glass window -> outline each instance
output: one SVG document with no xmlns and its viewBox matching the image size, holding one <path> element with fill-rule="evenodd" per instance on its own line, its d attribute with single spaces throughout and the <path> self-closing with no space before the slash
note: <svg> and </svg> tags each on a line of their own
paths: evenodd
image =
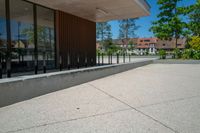
<svg viewBox="0 0 200 133">
<path fill-rule="evenodd" d="M 54 11 L 50 9 L 39 6 L 37 6 L 37 30 L 38 48 L 38 52 L 39 68 L 41 69 L 45 62 L 47 68 L 50 69 L 55 68 L 55 43 L 54 26 Z"/>
<path fill-rule="evenodd" d="M 34 38 L 33 11 L 33 4 L 26 2 L 22 0 L 10 0 L 10 10 L 11 28 L 11 32 L 12 52 L 12 72 L 17 72 L 22 71 L 33 70 L 34 68 Z"/>
<path fill-rule="evenodd" d="M 144 40 L 144 42 L 150 42 L 150 40 Z"/>
<path fill-rule="evenodd" d="M 3 72 L 5 72 L 5 63 L 6 65 L 5 61 L 6 62 L 5 56 L 6 58 L 7 44 L 7 39 L 6 24 L 5 5 L 5 0 L 0 0 L 0 63 L 2 64 L 0 64 L 3 69 Z"/>
</svg>

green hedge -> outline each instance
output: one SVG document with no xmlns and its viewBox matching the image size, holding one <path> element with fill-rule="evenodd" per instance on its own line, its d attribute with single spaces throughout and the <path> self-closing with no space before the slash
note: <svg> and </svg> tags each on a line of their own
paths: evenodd
<svg viewBox="0 0 200 133">
<path fill-rule="evenodd" d="M 164 50 L 160 50 L 159 53 L 160 59 L 166 59 L 166 51 Z"/>
<path fill-rule="evenodd" d="M 175 49 L 174 52 L 174 58 L 177 59 L 191 59 L 200 60 L 200 51 L 198 50 L 190 49 L 186 49 L 182 51 L 180 50 Z"/>
</svg>

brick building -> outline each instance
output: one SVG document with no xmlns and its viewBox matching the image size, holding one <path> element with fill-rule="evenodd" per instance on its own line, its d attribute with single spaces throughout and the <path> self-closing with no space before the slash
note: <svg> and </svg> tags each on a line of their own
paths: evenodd
<svg viewBox="0 0 200 133">
<path fill-rule="evenodd" d="M 120 46 L 121 48 L 128 48 L 128 44 L 132 43 L 135 49 L 136 50 L 130 51 L 127 50 L 127 53 L 133 53 L 139 55 L 143 55 L 148 54 L 155 55 L 158 51 L 162 49 L 167 51 L 168 52 L 173 51 L 176 47 L 176 42 L 175 38 L 171 40 L 161 40 L 157 38 L 153 37 L 151 38 L 132 38 L 128 40 L 121 40 L 119 39 L 113 40 L 113 44 L 114 43 Z M 182 49 L 184 49 L 186 44 L 186 38 L 179 38 L 178 41 L 177 48 Z M 97 42 L 97 46 L 99 46 L 98 44 Z"/>
<path fill-rule="evenodd" d="M 156 54 L 156 45 L 158 41 L 158 39 L 156 38 L 138 38 L 137 43 L 137 44 L 136 48 L 140 55 L 141 54 L 142 55 L 147 53 L 152 54 Z"/>
</svg>

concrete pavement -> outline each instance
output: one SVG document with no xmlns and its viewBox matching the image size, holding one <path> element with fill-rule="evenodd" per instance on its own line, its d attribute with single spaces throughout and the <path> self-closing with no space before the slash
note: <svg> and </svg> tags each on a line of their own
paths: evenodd
<svg viewBox="0 0 200 133">
<path fill-rule="evenodd" d="M 165 64 L 153 64 L 125 72 L 90 82 L 46 95 L 26 101 L 2 108 L 0 108 L 0 133 L 7 133 L 11 132 L 15 133 L 176 133 L 199 133 L 200 129 L 200 65 L 175 64 L 171 65 Z"/>
</svg>

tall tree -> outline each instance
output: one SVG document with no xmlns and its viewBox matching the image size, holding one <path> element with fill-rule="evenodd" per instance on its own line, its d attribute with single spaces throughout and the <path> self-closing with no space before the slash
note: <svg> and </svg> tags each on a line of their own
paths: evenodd
<svg viewBox="0 0 200 133">
<path fill-rule="evenodd" d="M 96 24 L 96 34 L 97 40 L 99 40 L 103 42 L 103 41 L 108 40 L 112 38 L 111 27 L 111 25 L 107 22 L 100 22 Z"/>
<path fill-rule="evenodd" d="M 105 51 L 106 47 L 105 45 L 108 44 L 105 42 L 112 40 L 111 25 L 107 22 L 100 22 L 96 24 L 96 38 L 99 42 L 100 41 L 101 48 L 102 47 Z"/>
<path fill-rule="evenodd" d="M 193 32 L 191 33 L 195 36 L 199 36 L 200 38 L 200 0 L 197 0 L 196 4 L 193 5 L 188 8 L 190 9 L 189 12 L 190 10 L 189 17 L 190 18 L 189 29 Z"/>
<path fill-rule="evenodd" d="M 119 20 L 119 38 L 122 39 L 122 42 L 125 47 L 125 45 L 127 46 L 129 42 L 129 39 L 135 37 L 136 37 L 136 33 L 134 32 L 140 27 L 138 26 L 137 26 L 135 22 L 137 19 L 122 19 L 124 20 Z"/>
<path fill-rule="evenodd" d="M 170 40 L 174 38 L 175 38 L 176 42 L 176 48 L 177 46 L 177 42 L 180 37 L 186 33 L 185 30 L 186 24 L 185 22 L 181 20 L 179 11 L 178 2 L 182 0 L 158 0 L 157 3 L 160 7 L 159 8 L 160 12 L 157 17 L 158 17 L 158 20 L 153 22 L 153 26 L 150 29 L 151 32 L 152 30 L 156 37 L 157 37 L 162 40 Z"/>
<path fill-rule="evenodd" d="M 124 20 L 119 20 L 119 29 L 120 27 L 119 32 L 119 38 L 122 39 L 128 39 L 132 37 L 135 37 L 136 35 L 135 31 L 140 27 L 135 24 L 136 19 L 122 19 Z"/>
</svg>

